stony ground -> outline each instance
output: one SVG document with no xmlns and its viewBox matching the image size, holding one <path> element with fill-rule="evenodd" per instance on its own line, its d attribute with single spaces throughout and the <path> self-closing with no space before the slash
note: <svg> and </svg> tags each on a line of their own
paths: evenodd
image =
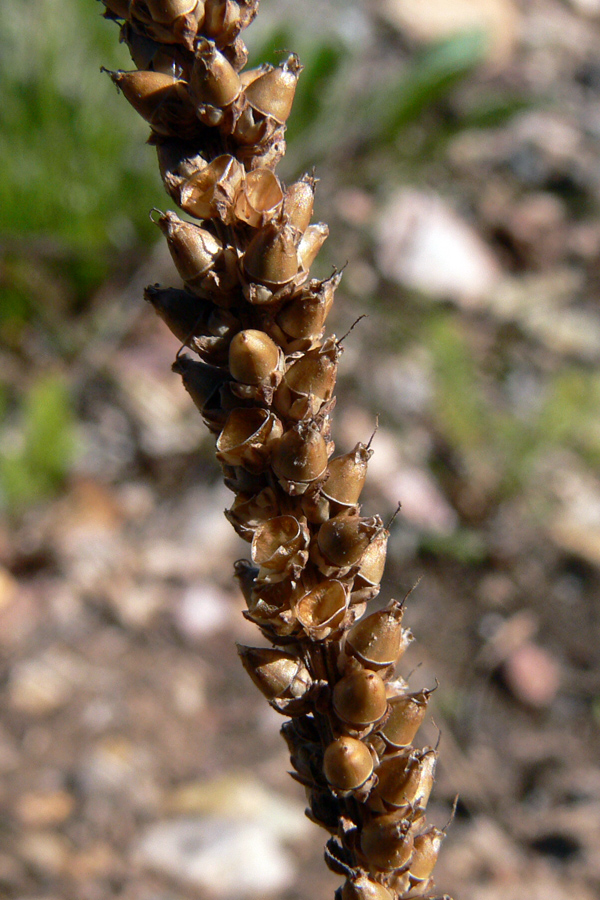
<svg viewBox="0 0 600 900">
<path fill-rule="evenodd" d="M 600 254 L 600 6 L 593 0 L 470 3 L 463 7 L 492 19 L 495 37 L 485 66 L 461 86 L 444 113 L 449 124 L 482 90 L 518 93 L 530 103 L 495 128 L 473 126 L 452 132 L 416 180 L 392 177 L 383 158 L 384 187 L 366 190 L 376 163 L 359 155 L 341 172 L 323 162 L 321 205 L 333 233 L 326 263 L 349 259 L 333 325 L 344 332 L 368 299 L 370 317 L 348 338 L 340 382 L 336 437 L 340 450 L 368 437 L 381 414 L 364 510 L 388 517 L 401 499 L 381 601 L 404 595 L 422 578 L 410 599 L 406 618 L 418 639 L 402 666 L 416 688 L 440 683 L 423 743 L 441 742 L 441 763 L 430 818 L 444 826 L 457 793 L 460 801 L 437 870 L 437 883 L 459 900 L 593 900 L 600 895 L 600 430 L 598 426 L 600 319 L 597 303 Z M 78 461 L 61 495 L 0 525 L 0 895 L 15 900 L 249 900 L 268 897 L 292 900 L 331 896 L 338 881 L 321 863 L 324 838 L 303 816 L 302 789 L 290 779 L 278 715 L 266 707 L 239 666 L 234 643 L 256 640 L 230 578 L 232 560 L 248 553 L 221 516 L 230 496 L 220 485 L 210 443 L 170 366 L 177 346 L 139 301 L 143 284 L 173 277 L 164 249 L 157 249 L 125 285 L 115 278 L 94 301 L 114 324 L 80 356 L 73 377 L 79 402 Z M 375 10 L 354 9 L 353 26 L 367 43 L 401 23 L 408 47 L 437 31 L 442 3 L 391 2 Z M 27 360 L 5 354 L 11 378 L 25 371 Z M 406 133 L 418 156 L 419 129 Z"/>
</svg>

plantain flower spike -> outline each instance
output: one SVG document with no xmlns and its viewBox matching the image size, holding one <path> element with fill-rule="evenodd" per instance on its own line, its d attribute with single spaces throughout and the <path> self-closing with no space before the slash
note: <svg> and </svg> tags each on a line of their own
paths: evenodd
<svg viewBox="0 0 600 900">
<path fill-rule="evenodd" d="M 153 211 L 154 220 L 165 237 L 174 265 L 172 286 L 151 285 L 144 296 L 189 353 L 179 353 L 173 367 L 214 437 L 216 456 L 233 499 L 225 515 L 249 547 L 250 560 L 239 560 L 234 567 L 247 607 L 244 613 L 271 646 L 238 648 L 243 666 L 271 706 L 289 719 L 281 730 L 290 750 L 293 775 L 307 789 L 309 817 L 332 834 L 324 856 L 330 868 L 345 879 L 336 900 L 406 900 L 433 897 L 433 871 L 445 833 L 426 823 L 426 807 L 434 781 L 437 750 L 412 746 L 427 710 L 431 690 L 411 691 L 404 680 L 395 680 L 395 667 L 413 639 L 402 623 L 404 604 L 392 601 L 384 608 L 369 608 L 381 587 L 389 532 L 379 516 L 362 516 L 360 502 L 372 449 L 361 441 L 334 456 L 331 422 L 341 345 L 325 331 L 341 272 L 322 280 L 310 277 L 310 268 L 329 233 L 326 224 L 312 222 L 316 178 L 311 173 L 286 186 L 275 169 L 285 152 L 285 129 L 303 67 L 294 53 L 278 65 L 248 69 L 243 33 L 257 12 L 258 0 L 103 0 L 107 19 L 117 21 L 133 60 L 134 71 L 109 73 L 116 86 L 148 126 L 166 193 L 183 213 Z"/>
</svg>

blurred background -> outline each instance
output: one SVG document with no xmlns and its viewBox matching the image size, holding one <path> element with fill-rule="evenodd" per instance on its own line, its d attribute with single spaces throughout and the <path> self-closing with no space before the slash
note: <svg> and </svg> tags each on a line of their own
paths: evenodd
<svg viewBox="0 0 600 900">
<path fill-rule="evenodd" d="M 247 36 L 254 64 L 294 49 L 305 65 L 288 131 L 289 151 L 278 173 L 289 182 L 314 166 L 320 178 L 316 213 L 332 230 L 313 272 L 321 277 L 346 264 L 330 325 L 341 335 L 363 312 L 368 314 L 345 341 L 334 430 L 339 453 L 368 438 L 380 416 L 363 510 L 389 519 L 400 500 L 380 604 L 411 590 L 406 619 L 418 638 L 401 667 L 415 689 L 440 682 L 423 742 L 441 741 L 441 763 L 429 818 L 442 828 L 457 792 L 461 798 L 437 868 L 437 884 L 461 900 L 595 900 L 600 890 L 600 311 L 600 0 L 305 0 L 265 0 Z M 0 421 L 0 896 L 22 900 L 237 900 L 330 898 L 338 881 L 321 862 L 325 835 L 304 819 L 302 789 L 289 778 L 280 717 L 266 706 L 240 668 L 233 642 L 256 641 L 231 579 L 232 561 L 249 553 L 221 515 L 232 497 L 220 484 L 211 441 L 170 365 L 178 346 L 141 300 L 146 283 L 177 284 L 174 268 L 147 211 L 167 206 L 145 127 L 99 68 L 131 68 L 126 51 L 95 0 L 2 0 L 0 7 Z"/>
</svg>

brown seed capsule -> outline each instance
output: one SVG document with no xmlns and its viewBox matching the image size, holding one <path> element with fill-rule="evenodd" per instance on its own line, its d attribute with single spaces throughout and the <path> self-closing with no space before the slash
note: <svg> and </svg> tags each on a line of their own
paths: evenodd
<svg viewBox="0 0 600 900">
<path fill-rule="evenodd" d="M 328 466 L 328 478 L 323 487 L 323 494 L 330 500 L 344 506 L 353 506 L 357 504 L 366 479 L 368 462 L 374 452 L 364 444 L 359 442 L 352 451 L 342 456 L 331 459 Z"/>
<path fill-rule="evenodd" d="M 341 279 L 341 272 L 322 282 L 313 280 L 286 305 L 282 309 L 275 320 L 288 338 L 299 340 L 310 340 L 318 338 L 321 334 L 332 305 L 335 291 Z"/>
<path fill-rule="evenodd" d="M 383 527 L 379 516 L 367 518 L 354 515 L 339 514 L 322 525 L 318 532 L 317 543 L 321 555 L 326 564 L 341 568 L 356 565 L 360 560 L 377 531 Z"/>
<path fill-rule="evenodd" d="M 442 842 L 446 836 L 444 832 L 432 826 L 426 831 L 416 837 L 414 843 L 414 852 L 410 863 L 409 874 L 414 881 L 425 881 L 430 877 L 436 864 Z"/>
<path fill-rule="evenodd" d="M 249 24 L 256 10 L 257 2 L 240 4 L 232 0 L 206 0 L 204 30 L 207 35 L 215 39 L 225 50 L 240 31 Z"/>
<path fill-rule="evenodd" d="M 209 397 L 222 386 L 227 376 L 223 371 L 192 359 L 185 354 L 181 354 L 176 360 L 172 367 L 173 371 L 182 376 L 184 386 L 198 410 L 202 412 Z"/>
<path fill-rule="evenodd" d="M 156 284 L 145 288 L 144 295 L 175 336 L 200 355 L 204 362 L 214 365 L 222 365 L 227 359 L 229 345 L 232 336 L 239 326 L 238 320 L 228 311 L 214 307 L 214 305 L 201 299 L 189 292 L 173 288 L 162 288 Z"/>
<path fill-rule="evenodd" d="M 173 212 L 168 212 L 160 216 L 157 223 L 166 238 L 170 252 L 176 267 L 181 277 L 192 290 L 199 285 L 204 275 L 212 268 L 222 251 L 222 245 L 210 232 L 197 226 L 182 220 Z"/>
<path fill-rule="evenodd" d="M 279 209 L 281 205 L 283 194 L 279 181 L 272 171 L 266 168 L 258 168 L 247 174 L 246 179 L 237 199 L 235 211 L 237 217 L 255 228 L 264 226 L 275 214 Z"/>
<path fill-rule="evenodd" d="M 250 106 L 256 111 L 275 120 L 278 124 L 284 124 L 290 114 L 297 83 L 302 67 L 296 55 L 292 53 L 281 66 L 270 68 L 250 83 L 245 89 L 245 96 Z"/>
<path fill-rule="evenodd" d="M 383 885 L 370 879 L 365 874 L 360 874 L 346 881 L 341 890 L 341 900 L 394 900 L 394 895 Z"/>
<path fill-rule="evenodd" d="M 295 241 L 295 233 L 289 225 L 272 223 L 259 230 L 246 249 L 243 262 L 246 274 L 253 281 L 271 288 L 282 286 L 292 281 L 298 272 L 298 260 Z"/>
<path fill-rule="evenodd" d="M 298 246 L 297 254 L 300 267 L 304 272 L 308 272 L 329 234 L 329 229 L 327 225 L 323 223 L 318 223 L 307 228 Z"/>
<path fill-rule="evenodd" d="M 340 350 L 334 336 L 325 341 L 322 346 L 306 353 L 285 372 L 274 399 L 274 405 L 279 414 L 286 418 L 296 421 L 316 415 L 324 404 L 332 398 L 335 387 Z"/>
<path fill-rule="evenodd" d="M 386 687 L 381 677 L 376 672 L 362 669 L 344 676 L 336 684 L 333 691 L 332 701 L 333 707 L 338 717 L 348 724 L 358 727 L 363 727 L 379 720 L 385 714 L 387 707 Z"/>
<path fill-rule="evenodd" d="M 154 21 L 159 23 L 168 25 L 178 17 L 194 11 L 197 5 L 197 0 L 145 0 L 146 5 L 151 16 Z"/>
<path fill-rule="evenodd" d="M 341 737 L 329 744 L 325 751 L 323 761 L 323 770 L 329 784 L 338 791 L 349 792 L 360 788 L 370 777 L 373 771 L 373 759 L 367 746 L 362 742 L 351 737 Z"/>
<path fill-rule="evenodd" d="M 340 626 L 343 621 L 346 611 L 348 598 L 346 589 L 342 583 L 336 580 L 323 581 L 319 586 L 303 596 L 296 604 L 295 612 L 298 621 L 310 637 L 315 640 L 322 640 Z"/>
<path fill-rule="evenodd" d="M 270 519 L 257 527 L 252 543 L 252 560 L 259 567 L 258 579 L 272 584 L 289 577 L 298 578 L 308 558 L 309 533 L 305 520 L 299 520 L 289 514 Z"/>
<path fill-rule="evenodd" d="M 281 422 L 271 413 L 261 408 L 233 409 L 217 441 L 217 459 L 230 465 L 240 465 L 252 472 L 260 472 L 266 466 L 273 442 L 282 434 Z"/>
<path fill-rule="evenodd" d="M 437 753 L 431 749 L 427 749 L 420 751 L 414 751 L 408 754 L 404 753 L 394 757 L 384 758 L 377 770 L 379 781 L 376 790 L 376 795 L 383 800 L 387 807 L 402 810 L 406 807 L 426 807 L 433 785 L 434 774 L 437 757 Z"/>
<path fill-rule="evenodd" d="M 369 668 L 374 669 L 384 668 L 391 665 L 395 665 L 407 648 L 413 636 L 407 629 L 403 629 L 401 625 L 404 610 L 404 606 L 392 600 L 386 609 L 373 613 L 356 623 L 348 633 L 346 641 L 346 649 Z"/>
<path fill-rule="evenodd" d="M 420 692 L 389 698 L 389 716 L 380 731 L 389 746 L 396 749 L 410 746 L 424 719 L 431 691 L 421 690 Z"/>
<path fill-rule="evenodd" d="M 254 494 L 238 493 L 230 509 L 225 510 L 225 514 L 240 537 L 248 541 L 252 541 L 257 528 L 267 520 L 278 516 L 280 509 L 275 492 L 271 487 L 267 487 Z"/>
<path fill-rule="evenodd" d="M 252 329 L 248 329 L 237 333 L 231 342 L 229 352 L 229 367 L 234 380 L 244 384 L 257 385 L 269 377 L 276 369 L 279 363 L 280 355 L 279 349 L 272 339 L 262 331 Z"/>
<path fill-rule="evenodd" d="M 213 41 L 202 38 L 197 43 L 195 59 L 190 81 L 190 90 L 196 102 L 221 109 L 230 105 L 236 100 L 241 91 L 241 83 L 238 75 L 233 67 L 226 58 L 216 47 Z"/>
<path fill-rule="evenodd" d="M 411 822 L 405 819 L 399 819 L 395 814 L 379 816 L 364 826 L 361 836 L 361 848 L 370 866 L 383 871 L 387 871 L 400 868 L 408 862 L 412 854 L 414 841 L 410 831 Z"/>
<path fill-rule="evenodd" d="M 283 214 L 294 228 L 302 235 L 309 226 L 313 211 L 316 179 L 312 176 L 306 174 L 303 178 L 288 187 L 283 203 Z"/>
<path fill-rule="evenodd" d="M 292 496 L 303 494 L 311 483 L 322 477 L 326 470 L 327 464 L 327 445 L 322 435 L 316 426 L 301 423 L 285 433 L 274 449 L 271 464 L 274 472 L 284 490 Z"/>
<path fill-rule="evenodd" d="M 179 204 L 181 188 L 184 183 L 194 175 L 200 172 L 207 166 L 207 162 L 197 150 L 196 142 L 192 143 L 174 139 L 166 139 L 156 145 L 160 173 L 164 183 L 165 188 L 174 201 Z"/>
<path fill-rule="evenodd" d="M 297 657 L 277 649 L 269 648 L 252 648 L 237 644 L 237 649 L 244 667 L 258 688 L 269 701 L 287 695 L 291 697 L 298 698 L 305 694 L 311 685 L 311 678 L 302 660 Z"/>
<path fill-rule="evenodd" d="M 227 224 L 231 223 L 233 205 L 238 191 L 244 179 L 244 168 L 233 156 L 221 155 L 215 159 L 201 171 L 195 173 L 181 186 L 179 204 L 184 211 L 200 219 L 218 218 Z"/>
<path fill-rule="evenodd" d="M 389 532 L 383 528 L 371 541 L 360 562 L 360 567 L 355 579 L 353 587 L 353 602 L 367 601 L 374 598 L 379 592 L 379 586 L 384 572 Z"/>
<path fill-rule="evenodd" d="M 119 71 L 108 73 L 115 84 L 134 108 L 151 126 L 157 133 L 168 136 L 173 133 L 173 123 L 180 123 L 182 132 L 187 133 L 192 122 L 193 108 L 184 82 L 168 74 L 150 71 L 136 71 L 130 72 Z"/>
</svg>

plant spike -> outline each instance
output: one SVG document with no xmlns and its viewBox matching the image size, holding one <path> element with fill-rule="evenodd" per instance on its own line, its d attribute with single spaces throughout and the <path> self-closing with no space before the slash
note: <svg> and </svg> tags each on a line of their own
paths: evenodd
<svg viewBox="0 0 600 900">
<path fill-rule="evenodd" d="M 363 616 L 368 603 L 379 593 L 389 532 L 379 517 L 362 517 L 358 503 L 372 450 L 361 442 L 345 455 L 333 457 L 330 422 L 341 341 L 323 332 L 341 274 L 322 280 L 310 279 L 310 267 L 328 235 L 327 225 L 311 224 L 315 179 L 311 174 L 286 187 L 274 172 L 285 151 L 284 133 L 302 66 L 294 53 L 279 65 L 246 70 L 247 52 L 241 34 L 257 13 L 258 0 L 104 0 L 106 18 L 117 20 L 137 70 L 109 74 L 125 97 L 150 126 L 166 191 L 179 207 L 200 224 L 183 221 L 173 212 L 154 211 L 184 286 L 179 288 L 148 287 L 146 297 L 170 329 L 198 358 L 180 352 L 173 366 L 216 440 L 216 455 L 234 499 L 226 514 L 239 535 L 249 543 L 251 560 L 238 560 L 235 571 L 247 603 L 246 615 L 272 643 L 273 649 L 238 648 L 244 667 L 274 709 L 291 718 L 282 728 L 296 778 L 307 790 L 309 817 L 331 833 L 324 856 L 329 867 L 346 878 L 336 900 L 403 900 L 432 897 L 432 873 L 444 832 L 425 824 L 425 809 L 433 783 L 437 749 L 415 749 L 411 744 L 424 716 L 430 691 L 410 692 L 405 682 L 393 680 L 395 667 L 413 637 L 402 625 L 403 604 L 392 600 L 386 609 Z"/>
</svg>

